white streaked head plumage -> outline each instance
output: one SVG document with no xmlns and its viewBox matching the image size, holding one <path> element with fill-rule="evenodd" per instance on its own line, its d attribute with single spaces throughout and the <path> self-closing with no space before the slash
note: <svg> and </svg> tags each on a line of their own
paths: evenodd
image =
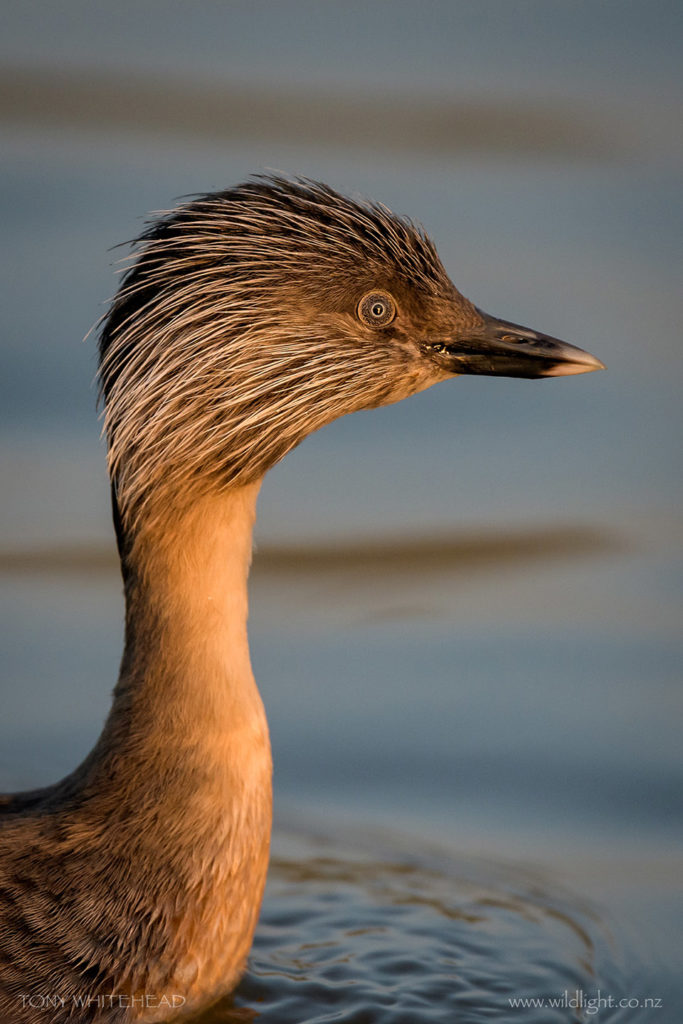
<svg viewBox="0 0 683 1024">
<path fill-rule="evenodd" d="M 443 317 L 452 327 L 454 308 L 464 323 L 478 321 L 478 312 L 452 287 L 433 245 L 420 228 L 377 204 L 349 199 L 315 182 L 268 177 L 192 200 L 154 222 L 136 243 L 131 264 L 101 328 L 99 383 L 104 406 L 110 470 L 124 524 L 133 525 L 157 496 L 173 494 L 174 501 L 191 499 L 198 489 L 231 487 L 256 480 L 309 433 L 345 413 L 394 401 L 433 383 L 442 373 L 420 355 L 420 337 Z M 359 320 L 356 305 L 365 292 L 380 288 L 394 295 L 401 315 L 384 330 L 372 330 Z"/>
</svg>

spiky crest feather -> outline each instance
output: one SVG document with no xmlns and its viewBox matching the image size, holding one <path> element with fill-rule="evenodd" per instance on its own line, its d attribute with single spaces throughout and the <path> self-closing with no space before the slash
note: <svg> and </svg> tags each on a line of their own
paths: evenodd
<svg viewBox="0 0 683 1024">
<path fill-rule="evenodd" d="M 162 217 L 140 236 L 121 287 L 101 327 L 99 383 L 104 407 L 110 469 L 125 526 L 134 525 L 154 495 L 182 494 L 190 501 L 198 487 L 243 485 L 258 478 L 306 435 L 343 413 L 391 400 L 398 373 L 408 372 L 406 349 L 360 332 L 354 313 L 359 291 L 383 283 L 429 297 L 454 293 L 434 247 L 420 227 L 377 204 L 346 198 L 326 186 L 308 180 L 262 177 L 223 192 L 201 196 Z"/>
</svg>

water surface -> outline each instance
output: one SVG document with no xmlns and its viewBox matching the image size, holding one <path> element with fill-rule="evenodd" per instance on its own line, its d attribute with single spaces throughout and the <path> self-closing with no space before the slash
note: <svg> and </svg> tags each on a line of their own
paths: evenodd
<svg viewBox="0 0 683 1024">
<path fill-rule="evenodd" d="M 95 344 L 81 342 L 117 285 L 110 246 L 137 234 L 147 211 L 169 207 L 181 194 L 222 187 L 268 166 L 306 174 L 379 199 L 425 223 L 458 287 L 483 308 L 594 350 L 610 369 L 584 378 L 540 382 L 460 379 L 394 407 L 346 418 L 311 438 L 268 476 L 260 503 L 250 625 L 254 664 L 272 727 L 277 815 L 273 866 L 248 974 L 233 1000 L 211 1011 L 206 1021 L 327 1022 L 644 1020 L 679 1024 L 681 1003 L 681 678 L 680 247 L 680 12 L 674 3 L 497 2 L 412 4 L 294 3 L 234 4 L 179 4 L 7 3 L 0 52 L 2 270 L 0 588 L 3 653 L 0 788 L 45 784 L 70 770 L 92 745 L 107 709 L 120 655 L 122 610 L 92 384 Z M 509 998 L 569 999 L 577 992 L 638 1001 L 629 1007 L 510 1007 Z"/>
</svg>

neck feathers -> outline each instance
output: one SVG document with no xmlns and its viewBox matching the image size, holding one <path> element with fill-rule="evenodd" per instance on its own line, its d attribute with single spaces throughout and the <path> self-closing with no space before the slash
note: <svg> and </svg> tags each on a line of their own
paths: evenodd
<svg viewBox="0 0 683 1024">
<path fill-rule="evenodd" d="M 247 590 L 258 483 L 197 501 L 191 508 L 157 510 L 149 521 L 144 521 L 132 539 L 122 536 L 125 553 L 126 643 L 116 697 L 150 721 L 170 721 L 182 732 L 208 717 L 201 727 L 215 733 L 233 732 L 242 721 L 263 716 L 251 669 L 247 636 L 248 599 Z"/>
</svg>

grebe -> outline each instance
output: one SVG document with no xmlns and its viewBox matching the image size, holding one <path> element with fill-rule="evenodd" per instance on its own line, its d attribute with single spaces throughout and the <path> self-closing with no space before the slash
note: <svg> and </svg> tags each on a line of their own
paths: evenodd
<svg viewBox="0 0 683 1024">
<path fill-rule="evenodd" d="M 262 899 L 271 830 L 271 759 L 266 718 L 251 670 L 247 637 L 247 587 L 257 495 L 264 473 L 307 435 L 343 414 L 396 401 L 459 373 L 546 378 L 600 369 L 601 362 L 576 347 L 481 312 L 454 288 L 425 232 L 381 205 L 349 199 L 314 181 L 266 177 L 188 202 L 154 223 L 138 241 L 135 256 L 100 330 L 100 377 L 114 518 L 125 592 L 125 647 L 110 715 L 92 752 L 71 775 L 49 788 L 0 798 L 0 1021 L 15 1024 L 156 1021 L 203 1007 L 234 987 L 245 965 Z"/>
</svg>

